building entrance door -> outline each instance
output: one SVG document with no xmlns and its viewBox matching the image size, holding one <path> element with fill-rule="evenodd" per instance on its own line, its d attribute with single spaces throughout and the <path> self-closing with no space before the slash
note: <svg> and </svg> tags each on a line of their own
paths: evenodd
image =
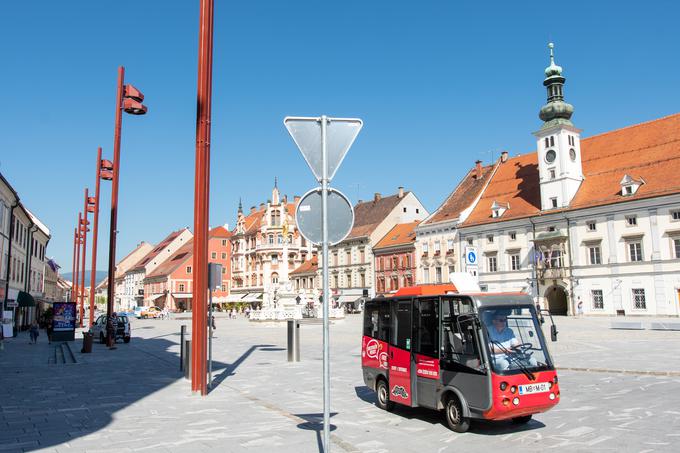
<svg viewBox="0 0 680 453">
<path fill-rule="evenodd" d="M 548 303 L 548 307 L 547 307 L 551 314 L 556 315 L 568 315 L 568 298 L 565 290 L 561 286 L 557 285 L 552 285 L 554 286 L 549 287 L 545 294 L 545 298 Z"/>
</svg>

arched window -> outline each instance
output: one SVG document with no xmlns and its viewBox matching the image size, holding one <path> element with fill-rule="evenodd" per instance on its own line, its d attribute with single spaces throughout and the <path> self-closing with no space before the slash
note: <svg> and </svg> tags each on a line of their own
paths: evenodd
<svg viewBox="0 0 680 453">
<path fill-rule="evenodd" d="M 269 235 L 268 237 L 268 241 L 270 245 L 273 245 L 274 243 L 274 237 L 273 235 Z"/>
<path fill-rule="evenodd" d="M 279 278 L 278 273 L 272 273 L 271 278 L 272 285 L 273 284 L 277 284 L 279 280 Z"/>
</svg>

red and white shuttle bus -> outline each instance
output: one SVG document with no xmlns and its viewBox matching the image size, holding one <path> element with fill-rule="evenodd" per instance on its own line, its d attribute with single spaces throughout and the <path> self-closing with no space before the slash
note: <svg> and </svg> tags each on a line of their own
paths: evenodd
<svg viewBox="0 0 680 453">
<path fill-rule="evenodd" d="M 453 284 L 415 286 L 401 289 L 391 297 L 378 297 L 365 303 L 362 348 L 362 370 L 365 384 L 377 393 L 377 406 L 390 411 L 396 403 L 412 407 L 421 406 L 443 411 L 447 424 L 453 431 L 466 432 L 472 419 L 511 420 L 516 423 L 527 423 L 533 414 L 547 411 L 559 402 L 560 396 L 557 374 L 550 356 L 532 298 L 523 293 L 459 293 Z M 551 336 L 554 342 L 558 333 L 552 323 Z"/>
</svg>

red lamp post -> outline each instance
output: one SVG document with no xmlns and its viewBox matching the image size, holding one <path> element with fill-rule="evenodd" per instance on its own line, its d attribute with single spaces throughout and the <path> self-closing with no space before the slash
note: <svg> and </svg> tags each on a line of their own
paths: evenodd
<svg viewBox="0 0 680 453">
<path fill-rule="evenodd" d="M 76 228 L 76 237 L 75 241 L 76 245 L 76 258 L 74 278 L 74 289 L 75 291 L 74 302 L 79 303 L 79 290 L 80 286 L 79 281 L 80 259 L 80 255 L 81 235 L 80 226 L 82 219 L 82 213 L 79 213 L 78 218 L 78 222 Z"/>
<path fill-rule="evenodd" d="M 111 204 L 110 238 L 109 243 L 108 281 L 107 300 L 107 316 L 111 316 L 113 312 L 113 307 L 115 288 L 116 242 L 116 236 L 118 200 L 118 194 L 120 163 L 120 147 L 121 133 L 122 111 L 135 115 L 144 115 L 147 111 L 147 107 L 142 104 L 144 97 L 140 91 L 131 85 L 124 85 L 124 67 L 120 66 L 118 72 L 118 77 L 115 114 L 114 139 L 114 154 L 111 172 L 112 185 Z"/>
<path fill-rule="evenodd" d="M 96 174 L 95 197 L 88 197 L 87 206 L 87 211 L 93 213 L 93 232 L 92 253 L 91 276 L 90 299 L 90 307 L 89 324 L 93 326 L 94 320 L 95 298 L 96 272 L 97 246 L 98 232 L 99 203 L 100 197 L 100 179 L 109 180 L 113 179 L 112 172 L 113 166 L 111 162 L 106 160 L 101 160 L 102 148 L 99 146 L 97 156 Z"/>
<path fill-rule="evenodd" d="M 80 292 L 80 327 L 83 327 L 84 309 L 85 285 L 86 249 L 87 251 L 87 233 L 90 231 L 88 227 L 89 223 L 87 214 L 88 212 L 88 190 L 86 187 L 85 189 L 83 217 L 81 221 L 80 228 L 82 235 L 82 253 L 81 274 L 80 281 L 81 285 Z"/>
<path fill-rule="evenodd" d="M 200 0 L 197 107 L 195 178 L 193 271 L 192 342 L 192 391 L 199 391 L 202 396 L 207 394 L 207 321 L 208 263 L 209 201 L 211 113 L 214 0 Z"/>
<path fill-rule="evenodd" d="M 76 275 L 76 265 L 77 267 L 76 258 L 76 253 L 78 237 L 78 233 L 77 228 L 74 228 L 73 249 L 72 272 L 72 282 L 71 295 L 70 300 L 75 301 L 76 299 L 74 298 L 76 289 L 76 285 L 75 281 Z"/>
</svg>

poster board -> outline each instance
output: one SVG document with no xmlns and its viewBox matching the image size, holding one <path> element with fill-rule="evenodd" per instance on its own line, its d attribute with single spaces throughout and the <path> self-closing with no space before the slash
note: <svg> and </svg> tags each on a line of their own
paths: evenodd
<svg viewBox="0 0 680 453">
<path fill-rule="evenodd" d="M 53 334 L 52 341 L 75 341 L 76 316 L 76 302 L 55 302 L 53 305 Z"/>
<path fill-rule="evenodd" d="M 13 313 L 10 309 L 9 311 L 3 311 L 0 323 L 2 330 L 4 338 L 11 338 L 13 335 Z"/>
</svg>

